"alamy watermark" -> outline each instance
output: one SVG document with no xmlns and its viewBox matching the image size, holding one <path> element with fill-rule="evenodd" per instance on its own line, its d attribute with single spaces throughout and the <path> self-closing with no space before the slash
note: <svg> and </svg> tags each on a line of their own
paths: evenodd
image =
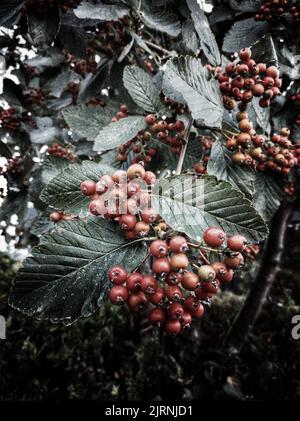
<svg viewBox="0 0 300 421">
<path fill-rule="evenodd" d="M 5 57 L 0 55 L 0 95 L 3 94 L 3 86 L 4 76 L 6 72 L 6 62 Z"/>
<path fill-rule="evenodd" d="M 298 315 L 293 316 L 291 322 L 294 326 L 291 331 L 291 335 L 294 340 L 299 340 L 300 338 L 300 314 Z"/>
<path fill-rule="evenodd" d="M 2 339 L 6 339 L 6 321 L 4 317 L 0 315 L 0 340 Z"/>
</svg>

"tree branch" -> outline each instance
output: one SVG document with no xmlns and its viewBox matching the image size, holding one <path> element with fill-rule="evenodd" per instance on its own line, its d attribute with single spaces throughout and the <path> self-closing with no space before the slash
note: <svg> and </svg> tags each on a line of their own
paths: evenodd
<svg viewBox="0 0 300 421">
<path fill-rule="evenodd" d="M 188 125 L 185 131 L 184 140 L 185 142 L 181 150 L 179 158 L 176 169 L 176 175 L 180 175 L 181 173 L 184 160 L 188 145 L 191 128 L 193 124 L 194 121 L 191 117 L 188 124 Z"/>
<path fill-rule="evenodd" d="M 240 352 L 250 332 L 261 312 L 263 306 L 265 302 L 278 273 L 284 248 L 285 238 L 288 222 L 293 210 L 293 206 L 290 202 L 289 204 L 282 204 L 273 217 L 270 229 L 270 233 L 266 243 L 260 268 L 242 307 L 236 317 L 231 328 L 225 338 L 223 345 L 237 352 Z"/>
</svg>

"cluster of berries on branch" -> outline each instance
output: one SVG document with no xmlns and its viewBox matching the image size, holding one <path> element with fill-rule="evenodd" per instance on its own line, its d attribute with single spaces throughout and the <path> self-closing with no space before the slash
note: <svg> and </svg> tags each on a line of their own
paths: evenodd
<svg viewBox="0 0 300 421">
<path fill-rule="evenodd" d="M 152 114 L 145 116 L 145 120 L 148 126 L 146 130 L 142 130 L 135 138 L 120 146 L 118 150 L 118 155 L 117 159 L 121 162 L 126 162 L 130 151 L 131 152 L 136 155 L 129 161 L 133 164 L 141 162 L 147 165 L 151 162 L 153 157 L 157 155 L 157 148 L 149 144 L 153 138 L 165 144 L 170 146 L 174 155 L 179 155 L 184 142 L 185 130 L 185 124 L 182 120 L 178 120 L 171 118 L 163 120 Z M 112 123 L 124 118 L 128 117 L 127 111 L 127 106 L 124 104 L 120 106 L 119 110 L 112 119 Z"/>
<path fill-rule="evenodd" d="M 80 219 L 76 216 L 70 215 L 63 212 L 54 211 L 56 212 L 52 212 L 49 217 L 52 222 L 57 223 L 61 221 L 67 221 L 69 220 Z"/>
<path fill-rule="evenodd" d="M 207 136 L 200 136 L 200 140 L 202 148 L 203 154 L 202 152 L 202 157 L 201 161 L 193 165 L 193 170 L 194 170 L 196 174 L 206 174 L 207 172 L 207 165 L 210 159 L 210 155 L 212 146 L 214 141 L 211 137 Z"/>
<path fill-rule="evenodd" d="M 16 131 L 20 126 L 21 122 L 20 118 L 16 116 L 16 110 L 13 108 L 8 108 L 10 109 L 0 111 L 0 126 L 4 128 L 11 131 Z"/>
<path fill-rule="evenodd" d="M 22 173 L 23 169 L 23 161 L 21 157 L 17 156 L 12 158 L 8 159 L 4 167 L 0 167 L 0 175 L 5 176 L 9 176 L 13 178 L 16 178 Z"/>
<path fill-rule="evenodd" d="M 259 10 L 255 16 L 255 20 L 260 21 L 271 21 L 276 20 L 284 16 L 292 16 L 297 22 L 300 18 L 300 1 L 296 5 L 294 1 L 286 0 L 273 0 L 269 1 L 267 0 L 263 0 Z"/>
<path fill-rule="evenodd" d="M 43 100 L 47 97 L 48 94 L 49 93 L 40 88 L 31 88 L 29 91 L 24 94 L 24 97 L 25 101 L 29 106 L 40 105 Z"/>
<path fill-rule="evenodd" d="M 250 120 L 246 112 L 240 112 L 236 115 L 239 125 L 240 133 L 227 138 L 227 148 L 235 152 L 232 155 L 232 160 L 235 164 L 253 166 L 259 171 L 263 171 L 270 170 L 275 171 L 284 175 L 288 175 L 294 166 L 298 166 L 300 162 L 298 157 L 297 150 L 289 138 L 290 132 L 289 128 L 281 128 L 278 134 L 273 134 L 270 140 L 267 141 L 263 135 L 257 135 Z"/>
<path fill-rule="evenodd" d="M 89 209 L 90 213 L 96 216 L 102 216 L 110 220 L 114 220 L 118 222 L 127 239 L 135 239 L 141 237 L 146 237 L 151 231 L 156 232 L 166 228 L 164 223 L 163 227 L 158 214 L 154 209 L 149 206 L 151 198 L 150 193 L 151 186 L 155 183 L 156 177 L 153 172 L 145 170 L 143 165 L 139 164 L 134 164 L 129 167 L 127 171 L 118 170 L 112 175 L 105 174 L 96 182 L 92 180 L 87 180 L 82 182 L 80 188 L 82 193 L 91 198 Z"/>
<path fill-rule="evenodd" d="M 109 271 L 108 276 L 113 285 L 109 294 L 110 301 L 117 306 L 127 303 L 128 307 L 133 311 L 143 310 L 148 305 L 148 317 L 150 324 L 162 326 L 168 334 L 178 335 L 191 325 L 193 319 L 201 318 L 205 311 L 205 305 L 210 305 L 210 300 L 220 289 L 220 284 L 232 282 L 234 271 L 244 264 L 244 258 L 242 253 L 247 244 L 245 238 L 241 234 L 228 237 L 226 246 L 226 234 L 219 227 L 210 227 L 203 234 L 203 245 L 196 245 L 188 242 L 188 238 L 173 233 L 164 239 L 155 239 L 149 243 L 149 253 L 151 257 L 151 271 L 146 273 L 142 271 L 135 271 L 128 274 L 123 267 L 115 266 Z M 209 253 L 217 255 L 219 260 L 214 259 L 213 263 L 209 262 L 208 257 Z"/>
<path fill-rule="evenodd" d="M 280 95 L 280 89 L 282 82 L 279 76 L 279 71 L 276 66 L 272 65 L 268 67 L 265 63 L 257 63 L 251 58 L 252 53 L 250 48 L 245 48 L 239 51 L 239 61 L 226 63 L 225 72 L 220 68 L 216 68 L 217 77 L 220 84 L 220 89 L 222 93 L 224 106 L 230 110 L 234 109 L 238 103 L 240 110 L 243 111 L 247 108 L 247 104 L 251 102 L 254 97 L 260 98 L 259 103 L 260 107 L 268 107 L 273 99 Z M 207 65 L 209 70 L 214 72 L 214 69 Z"/>
<path fill-rule="evenodd" d="M 47 152 L 49 155 L 66 158 L 67 159 L 72 162 L 74 162 L 76 159 L 76 155 L 73 154 L 72 150 L 66 147 L 64 147 L 57 143 L 53 143 L 52 145 L 48 147 Z"/>
<path fill-rule="evenodd" d="M 127 18 L 123 18 L 118 21 L 103 22 L 98 26 L 96 35 L 90 41 L 88 49 L 88 53 L 96 55 L 97 51 L 101 51 L 110 56 L 122 51 L 122 50 L 130 41 L 130 37 L 126 31 L 126 27 L 129 23 Z"/>
</svg>

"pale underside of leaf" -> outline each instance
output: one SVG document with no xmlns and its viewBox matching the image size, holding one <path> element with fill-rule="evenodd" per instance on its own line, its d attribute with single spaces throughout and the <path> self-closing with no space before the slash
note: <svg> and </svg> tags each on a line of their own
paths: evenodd
<svg viewBox="0 0 300 421">
<path fill-rule="evenodd" d="M 113 149 L 118 146 L 127 142 L 131 140 L 141 131 L 145 129 L 147 125 L 143 116 L 128 116 L 130 117 L 123 118 L 118 121 L 110 123 L 110 124 L 102 129 L 95 139 L 94 150 L 101 152 Z"/>
</svg>

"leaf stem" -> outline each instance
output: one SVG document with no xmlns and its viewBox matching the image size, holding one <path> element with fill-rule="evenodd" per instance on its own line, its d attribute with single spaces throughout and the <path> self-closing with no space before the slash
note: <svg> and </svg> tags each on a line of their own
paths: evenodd
<svg viewBox="0 0 300 421">
<path fill-rule="evenodd" d="M 185 142 L 183 147 L 181 150 L 179 158 L 177 165 L 176 171 L 176 175 L 180 175 L 181 173 L 183 164 L 187 149 L 191 128 L 193 124 L 194 120 L 193 118 L 190 118 L 188 125 L 185 131 L 184 140 Z"/>
</svg>

